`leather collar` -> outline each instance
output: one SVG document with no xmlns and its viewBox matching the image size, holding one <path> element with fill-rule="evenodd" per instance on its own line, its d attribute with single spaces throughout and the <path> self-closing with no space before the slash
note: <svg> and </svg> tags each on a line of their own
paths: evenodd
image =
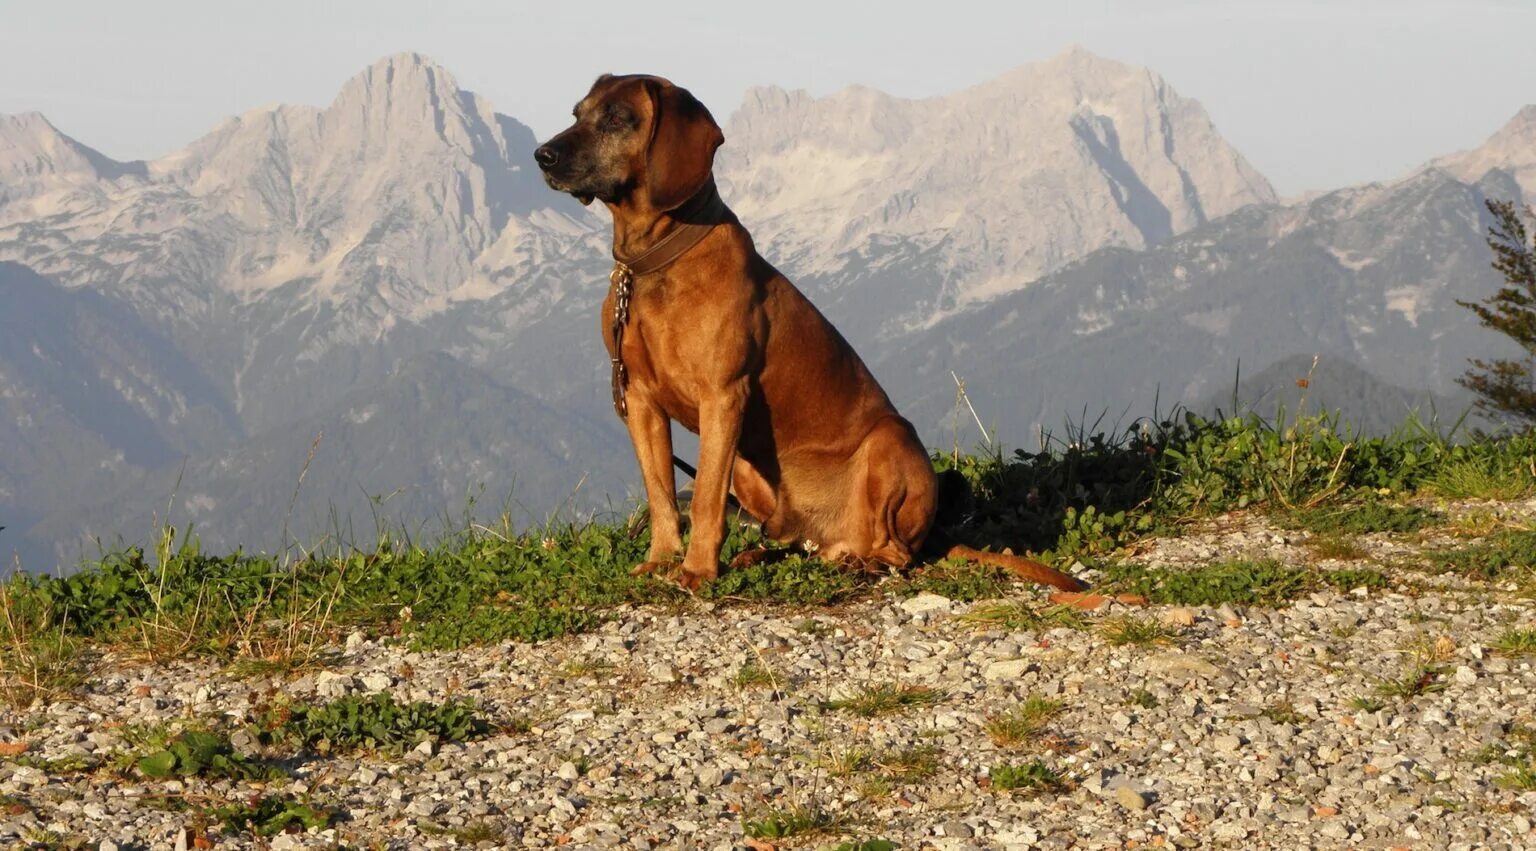
<svg viewBox="0 0 1536 851">
<path fill-rule="evenodd" d="M 660 271 L 679 259 L 711 232 L 715 226 L 722 222 L 725 207 L 714 182 L 710 180 L 700 191 L 671 213 L 679 223 L 653 245 L 634 257 L 626 259 L 614 247 L 613 256 L 617 267 L 628 272 L 631 277 L 639 277 Z"/>
</svg>

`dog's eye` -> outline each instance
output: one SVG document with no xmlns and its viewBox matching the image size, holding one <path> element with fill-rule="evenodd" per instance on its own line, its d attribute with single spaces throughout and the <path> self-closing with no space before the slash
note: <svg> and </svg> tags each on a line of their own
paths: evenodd
<svg viewBox="0 0 1536 851">
<path fill-rule="evenodd" d="M 621 129 L 627 126 L 629 122 L 627 116 L 620 113 L 612 113 L 604 121 L 604 128 L 615 130 Z"/>
</svg>

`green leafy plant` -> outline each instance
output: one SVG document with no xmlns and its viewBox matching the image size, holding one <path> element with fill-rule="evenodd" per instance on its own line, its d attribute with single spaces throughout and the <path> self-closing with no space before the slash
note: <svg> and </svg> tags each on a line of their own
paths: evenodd
<svg viewBox="0 0 1536 851">
<path fill-rule="evenodd" d="M 322 753 L 368 749 L 400 751 L 425 741 L 454 742 L 484 736 L 490 727 L 477 713 L 472 702 L 456 700 L 438 704 L 423 701 L 406 704 L 397 703 L 389 693 L 379 692 L 367 697 L 349 696 L 321 705 L 294 704 L 271 707 L 260 713 L 252 726 L 255 733 L 265 743 L 286 744 L 310 748 Z"/>
<path fill-rule="evenodd" d="M 336 812 L 315 806 L 288 795 L 257 795 L 248 801 L 213 807 L 207 810 L 208 816 L 233 831 L 247 831 L 258 836 L 270 837 L 293 829 L 321 829 L 329 826 L 337 817 Z"/>
<path fill-rule="evenodd" d="M 276 779 L 286 776 L 286 772 L 275 766 L 250 759 L 235 752 L 227 737 L 218 733 L 199 730 L 187 730 L 170 738 L 163 747 L 141 756 L 136 763 L 137 769 L 147 777 L 158 779 L 195 777 L 220 777 L 245 780 Z"/>
<path fill-rule="evenodd" d="M 1007 763 L 994 766 L 989 773 L 991 787 L 997 791 L 1014 793 L 1032 797 L 1039 795 L 1066 791 L 1067 785 L 1061 774 L 1040 760 L 1033 760 L 1026 763 Z"/>
</svg>

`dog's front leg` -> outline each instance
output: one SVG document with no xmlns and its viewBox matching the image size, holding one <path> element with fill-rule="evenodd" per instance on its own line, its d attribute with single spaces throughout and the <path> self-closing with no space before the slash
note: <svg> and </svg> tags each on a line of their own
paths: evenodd
<svg viewBox="0 0 1536 851">
<path fill-rule="evenodd" d="M 691 537 L 678 582 L 685 588 L 693 590 L 717 577 L 720 553 L 725 537 L 724 519 L 732 468 L 737 450 L 748 393 L 748 381 L 744 377 L 734 381 L 701 403 L 699 420 L 700 450 L 698 469 L 691 509 Z"/>
<path fill-rule="evenodd" d="M 679 515 L 676 501 L 675 480 L 672 463 L 671 421 L 656 403 L 642 394 L 631 394 L 628 400 L 627 425 L 640 467 L 648 502 L 651 538 L 647 561 L 635 567 L 632 573 L 639 574 L 663 570 L 671 565 L 682 550 Z"/>
</svg>

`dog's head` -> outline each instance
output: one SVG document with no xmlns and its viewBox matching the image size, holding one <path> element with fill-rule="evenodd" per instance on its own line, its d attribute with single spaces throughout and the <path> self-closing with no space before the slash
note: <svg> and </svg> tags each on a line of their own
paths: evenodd
<svg viewBox="0 0 1536 851">
<path fill-rule="evenodd" d="M 662 78 L 643 75 L 601 76 L 574 109 L 575 123 L 536 149 L 535 158 L 550 188 L 571 194 L 586 205 L 596 198 L 614 206 L 633 205 L 654 210 L 673 210 L 694 195 L 709 180 L 715 151 L 723 141 L 722 131 L 706 108 L 686 90 Z"/>
</svg>

